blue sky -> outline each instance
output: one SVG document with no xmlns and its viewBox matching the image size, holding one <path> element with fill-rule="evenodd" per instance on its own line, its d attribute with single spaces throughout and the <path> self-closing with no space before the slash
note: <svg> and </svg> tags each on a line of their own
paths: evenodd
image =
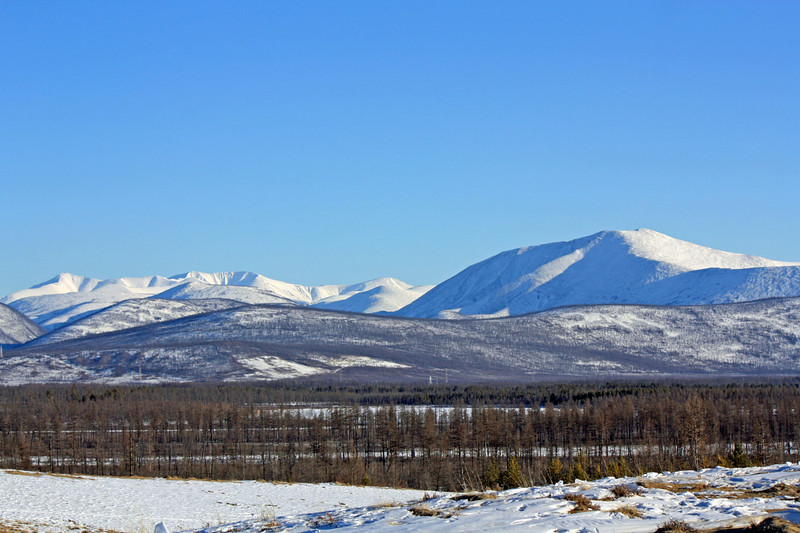
<svg viewBox="0 0 800 533">
<path fill-rule="evenodd" d="M 72 2 L 0 2 L 0 176 L 2 180 L 0 296 L 67 271 L 100 278 L 202 271 L 250 270 L 284 281 L 308 284 L 349 283 L 390 275 L 417 284 L 440 282 L 469 265 L 505 249 L 575 238 L 605 229 L 650 228 L 711 247 L 800 262 L 800 38 L 800 3 L 790 2 Z"/>
</svg>

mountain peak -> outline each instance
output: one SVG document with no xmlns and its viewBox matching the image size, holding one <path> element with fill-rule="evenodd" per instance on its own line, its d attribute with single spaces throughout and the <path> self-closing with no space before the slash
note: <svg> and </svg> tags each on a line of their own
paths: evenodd
<svg viewBox="0 0 800 533">
<path fill-rule="evenodd" d="M 472 266 L 434 288 L 425 295 L 399 311 L 399 315 L 423 317 L 450 316 L 454 312 L 465 314 L 522 314 L 566 305 L 628 303 L 663 305 L 721 303 L 771 297 L 800 295 L 800 264 L 775 261 L 759 257 L 717 250 L 674 238 L 649 228 L 630 231 L 603 231 L 567 242 L 556 242 L 506 251 Z M 783 269 L 788 279 L 768 270 Z"/>
</svg>

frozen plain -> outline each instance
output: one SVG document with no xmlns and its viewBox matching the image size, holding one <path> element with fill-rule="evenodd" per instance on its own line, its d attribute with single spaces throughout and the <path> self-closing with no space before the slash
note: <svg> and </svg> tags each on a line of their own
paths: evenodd
<svg viewBox="0 0 800 533">
<path fill-rule="evenodd" d="M 451 494 L 425 495 L 422 491 L 336 485 L 282 484 L 247 481 L 220 482 L 187 480 L 109 478 L 89 476 L 60 476 L 0 470 L 0 525 L 15 526 L 20 531 L 63 531 L 74 529 L 96 532 L 102 531 L 149 532 L 162 520 L 170 532 L 249 533 L 272 530 L 303 532 L 336 529 L 383 532 L 426 531 L 459 532 L 473 531 L 578 532 L 651 532 L 670 519 L 681 520 L 698 529 L 752 524 L 769 515 L 800 523 L 800 501 L 765 490 L 800 483 L 800 465 L 788 464 L 763 467 L 707 469 L 703 470 L 645 474 L 644 476 L 550 485 L 496 492 L 486 499 L 458 499 Z M 576 504 L 563 498 L 569 493 L 580 493 L 592 500 L 598 510 L 570 514 Z M 611 490 L 620 485 L 639 487 L 639 494 L 615 498 Z M 632 519 L 616 509 L 633 507 L 642 516 Z M 418 516 L 411 509 L 421 507 L 436 516 Z"/>
</svg>

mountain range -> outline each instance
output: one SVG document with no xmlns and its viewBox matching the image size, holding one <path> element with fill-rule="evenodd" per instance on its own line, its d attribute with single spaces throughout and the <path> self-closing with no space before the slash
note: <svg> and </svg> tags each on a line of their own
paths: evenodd
<svg viewBox="0 0 800 533">
<path fill-rule="evenodd" d="M 88 380 L 108 383 L 267 380 L 281 378 L 345 379 L 349 381 L 527 381 L 558 377 L 611 378 L 615 377 L 783 375 L 800 373 L 800 297 L 703 306 L 659 306 L 613 305 L 564 307 L 537 313 L 504 318 L 447 320 L 414 319 L 262 304 L 220 309 L 100 334 L 58 337 L 58 330 L 7 353 L 0 363 L 0 383 L 11 383 Z M 159 304 L 152 300 L 133 300 L 124 304 L 142 311 Z"/>
<path fill-rule="evenodd" d="M 509 379 L 536 374 L 588 375 L 593 373 L 645 375 L 686 371 L 705 373 L 797 373 L 800 295 L 800 265 L 711 249 L 645 229 L 633 231 L 605 231 L 578 239 L 506 251 L 471 266 L 438 285 L 415 287 L 390 277 L 352 285 L 302 286 L 247 272 L 213 273 L 191 272 L 169 277 L 158 276 L 102 280 L 67 274 L 4 297 L 0 311 L 0 342 L 9 345 L 0 367 L 0 382 L 64 380 L 155 381 L 272 379 L 284 377 L 343 375 L 376 379 L 420 379 L 448 372 L 452 379 Z"/>
<path fill-rule="evenodd" d="M 304 305 L 360 312 L 388 312 L 398 310 L 429 290 L 430 286 L 414 287 L 394 278 L 382 278 L 352 285 L 305 286 L 274 280 L 261 275 L 248 272 L 234 272 L 216 273 L 188 272 L 173 276 L 132 277 L 102 280 L 64 273 L 36 286 L 9 294 L 0 301 L 18 310 L 48 330 L 56 329 L 104 308 L 129 299 L 154 297 L 183 300 L 217 298 L 230 299 L 249 304 L 274 303 L 288 305 Z"/>
</svg>

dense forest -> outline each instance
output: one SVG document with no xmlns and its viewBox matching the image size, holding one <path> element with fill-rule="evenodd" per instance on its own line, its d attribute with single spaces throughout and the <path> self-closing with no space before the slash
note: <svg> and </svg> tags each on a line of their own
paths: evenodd
<svg viewBox="0 0 800 533">
<path fill-rule="evenodd" d="M 74 474 L 268 480 L 404 486 L 432 490 L 469 490 L 628 475 L 646 472 L 724 465 L 737 466 L 798 460 L 798 437 L 800 433 L 800 385 L 795 382 L 748 384 L 551 384 L 507 387 L 489 386 L 416 386 L 224 385 L 210 384 L 125 387 L 36 385 L 0 388 L 0 467 Z"/>
</svg>

